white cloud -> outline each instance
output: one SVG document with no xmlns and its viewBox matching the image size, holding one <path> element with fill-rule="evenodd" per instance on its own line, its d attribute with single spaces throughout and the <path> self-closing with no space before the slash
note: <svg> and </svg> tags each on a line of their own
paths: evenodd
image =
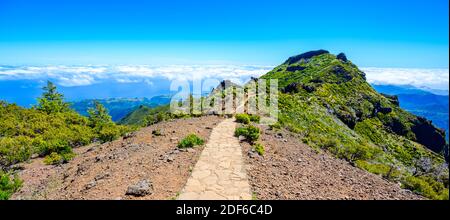
<svg viewBox="0 0 450 220">
<path fill-rule="evenodd" d="M 120 83 L 143 82 L 152 85 L 151 79 L 158 78 L 164 78 L 168 80 L 187 80 L 213 78 L 216 79 L 232 79 L 237 82 L 243 82 L 251 77 L 258 77 L 271 70 L 271 66 L 249 66 L 227 65 L 180 65 L 158 66 L 136 65 L 122 65 L 120 66 L 19 66 L 15 67 L 5 66 L 1 66 L 0 71 L 0 80 L 17 79 L 25 79 L 38 80 L 53 79 L 59 84 L 65 86 L 77 86 L 88 85 L 106 80 L 114 80 Z"/>
<path fill-rule="evenodd" d="M 216 80 L 229 79 L 238 83 L 244 83 L 251 77 L 259 77 L 272 69 L 272 66 L 230 65 L 178 65 L 156 66 L 140 65 L 100 66 L 60 66 L 0 66 L 0 80 L 18 79 L 41 80 L 45 80 L 50 79 L 63 86 L 83 86 L 110 80 L 120 83 L 134 83 L 141 82 L 153 85 L 156 79 L 178 80 L 207 79 L 218 79 Z M 366 73 L 367 79 L 370 83 L 375 84 L 412 85 L 418 87 L 428 87 L 434 89 L 439 89 L 448 90 L 449 82 L 449 69 L 417 69 L 395 68 L 375 68 L 360 68 Z"/>
<path fill-rule="evenodd" d="M 434 89 L 448 90 L 449 84 L 449 69 L 419 69 L 397 68 L 361 68 L 366 74 L 367 79 L 369 83 L 384 85 L 382 84 L 399 85 L 411 85 L 417 87 L 426 87 Z"/>
</svg>

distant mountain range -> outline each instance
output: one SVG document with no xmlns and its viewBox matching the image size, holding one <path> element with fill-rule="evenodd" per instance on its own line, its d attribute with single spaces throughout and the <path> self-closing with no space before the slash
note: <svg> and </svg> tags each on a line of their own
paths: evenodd
<svg viewBox="0 0 450 220">
<path fill-rule="evenodd" d="M 143 107 L 148 108 L 152 108 L 169 103 L 171 97 L 168 95 L 161 95 L 159 96 L 155 96 L 151 98 L 121 98 L 99 99 L 88 99 L 80 101 L 70 103 L 71 107 L 72 108 L 82 115 L 88 115 L 88 109 L 94 107 L 94 101 L 97 101 L 104 105 L 108 110 L 111 116 L 113 121 L 117 122 L 136 109 L 139 109 Z"/>
<path fill-rule="evenodd" d="M 416 115 L 422 116 L 432 121 L 436 126 L 445 130 L 446 132 L 446 136 L 447 142 L 449 139 L 449 95 L 439 95 L 411 86 L 383 85 L 372 85 L 376 90 L 381 93 L 398 96 L 400 107 Z M 445 94 L 445 92 L 441 90 L 441 94 Z"/>
<path fill-rule="evenodd" d="M 169 80 L 162 79 L 160 80 L 156 80 L 158 83 L 149 84 L 144 82 L 136 82 L 120 83 L 113 80 L 108 80 L 95 84 L 80 86 L 70 86 L 70 87 L 58 85 L 58 88 L 64 95 L 65 100 L 71 102 L 75 102 L 92 99 L 128 98 L 144 97 L 149 98 L 159 95 L 171 94 Z M 46 84 L 46 80 L 0 80 L 0 100 L 4 100 L 10 103 L 15 103 L 24 107 L 30 107 L 37 103 L 37 99 L 40 95 L 42 91 L 42 87 Z"/>
</svg>

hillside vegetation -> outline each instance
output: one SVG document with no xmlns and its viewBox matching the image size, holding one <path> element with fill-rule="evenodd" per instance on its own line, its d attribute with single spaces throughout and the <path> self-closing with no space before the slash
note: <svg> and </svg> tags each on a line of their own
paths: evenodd
<svg viewBox="0 0 450 220">
<path fill-rule="evenodd" d="M 84 116 L 88 116 L 88 110 L 95 107 L 94 103 L 97 102 L 101 103 L 108 111 L 112 118 L 112 120 L 116 122 L 120 120 L 128 114 L 141 106 L 154 107 L 167 104 L 170 100 L 170 96 L 155 96 L 150 99 L 148 98 L 120 98 L 98 99 L 90 99 L 79 101 L 71 102 L 70 107 L 80 114 Z"/>
<path fill-rule="evenodd" d="M 262 79 L 278 79 L 280 91 L 279 96 L 279 124 L 273 127 L 282 126 L 293 132 L 303 135 L 302 141 L 315 148 L 324 149 L 343 159 L 367 171 L 381 175 L 387 179 L 401 182 L 403 186 L 432 199 L 448 199 L 448 166 L 443 158 L 448 157 L 448 145 L 445 140 L 445 132 L 435 127 L 430 121 L 407 112 L 398 106 L 398 101 L 395 97 L 380 95 L 365 81 L 365 74 L 361 71 L 342 54 L 335 56 L 323 50 L 310 52 L 289 58 L 287 61 L 263 76 Z"/>
<path fill-rule="evenodd" d="M 64 102 L 63 95 L 57 92 L 55 85 L 49 81 L 41 97 L 37 106 L 29 109 L 20 107 L 15 104 L 9 104 L 0 100 L 0 165 L 2 184 L 5 183 L 0 189 L 1 198 L 7 198 L 16 188 L 20 181 L 15 178 L 11 181 L 10 178 L 15 164 L 29 160 L 34 155 L 45 157 L 45 162 L 49 164 L 55 164 L 67 162 L 75 156 L 71 148 L 82 146 L 96 141 L 105 142 L 113 140 L 117 138 L 130 130 L 129 127 L 116 125 L 108 114 L 106 109 L 99 103 L 95 103 L 93 108 L 89 110 L 88 117 L 82 116 L 69 108 L 68 103 Z"/>
</svg>

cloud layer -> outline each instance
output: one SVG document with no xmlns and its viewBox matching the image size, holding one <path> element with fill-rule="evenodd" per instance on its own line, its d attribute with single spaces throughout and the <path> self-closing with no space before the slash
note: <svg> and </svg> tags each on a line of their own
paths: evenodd
<svg viewBox="0 0 450 220">
<path fill-rule="evenodd" d="M 0 80 L 13 80 L 26 79 L 31 80 L 52 79 L 56 80 L 56 83 L 66 87 L 89 85 L 107 80 L 113 80 L 120 83 L 143 82 L 150 84 L 152 79 L 159 78 L 170 80 L 181 80 L 204 79 L 210 78 L 219 79 L 230 79 L 238 83 L 242 83 L 250 77 L 257 77 L 273 69 L 269 66 L 250 66 L 228 65 L 181 65 L 165 66 L 129 65 L 122 65 L 120 66 L 0 66 Z"/>
<path fill-rule="evenodd" d="M 0 66 L 0 80 L 43 80 L 50 79 L 55 80 L 57 84 L 68 87 L 89 85 L 106 81 L 111 80 L 122 83 L 144 82 L 150 85 L 153 83 L 152 79 L 182 80 L 186 79 L 190 80 L 195 79 L 230 79 L 235 82 L 242 83 L 246 81 L 251 77 L 258 77 L 274 68 L 269 66 L 233 65 L 174 65 L 164 66 L 130 65 L 108 66 L 95 65 L 97 66 Z M 418 87 L 425 87 L 436 89 L 448 90 L 449 82 L 449 69 L 417 69 L 395 68 L 361 68 L 366 74 L 368 82 L 374 84 L 411 85 Z"/>
<path fill-rule="evenodd" d="M 395 68 L 361 68 L 366 74 L 369 83 L 383 85 L 383 84 L 398 85 L 411 85 L 419 88 L 424 87 L 434 89 L 444 90 L 448 90 L 449 84 L 449 69 L 417 69 Z"/>
</svg>

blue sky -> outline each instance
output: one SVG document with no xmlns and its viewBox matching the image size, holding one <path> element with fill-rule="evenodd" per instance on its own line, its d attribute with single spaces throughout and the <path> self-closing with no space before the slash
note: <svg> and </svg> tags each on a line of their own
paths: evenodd
<svg viewBox="0 0 450 220">
<path fill-rule="evenodd" d="M 334 53 L 345 52 L 351 60 L 360 66 L 371 67 L 440 68 L 448 68 L 449 50 L 449 4 L 447 0 L 415 1 L 350 1 L 346 0 L 332 1 L 288 1 L 284 0 L 270 1 L 239 1 L 235 0 L 219 1 L 140 1 L 136 0 L 118 1 L 89 1 L 85 0 L 49 1 L 0 0 L 0 64 L 19 65 L 32 65 L 67 64 L 73 65 L 94 64 L 235 64 L 276 65 L 293 55 L 312 49 L 327 49 Z"/>
</svg>

